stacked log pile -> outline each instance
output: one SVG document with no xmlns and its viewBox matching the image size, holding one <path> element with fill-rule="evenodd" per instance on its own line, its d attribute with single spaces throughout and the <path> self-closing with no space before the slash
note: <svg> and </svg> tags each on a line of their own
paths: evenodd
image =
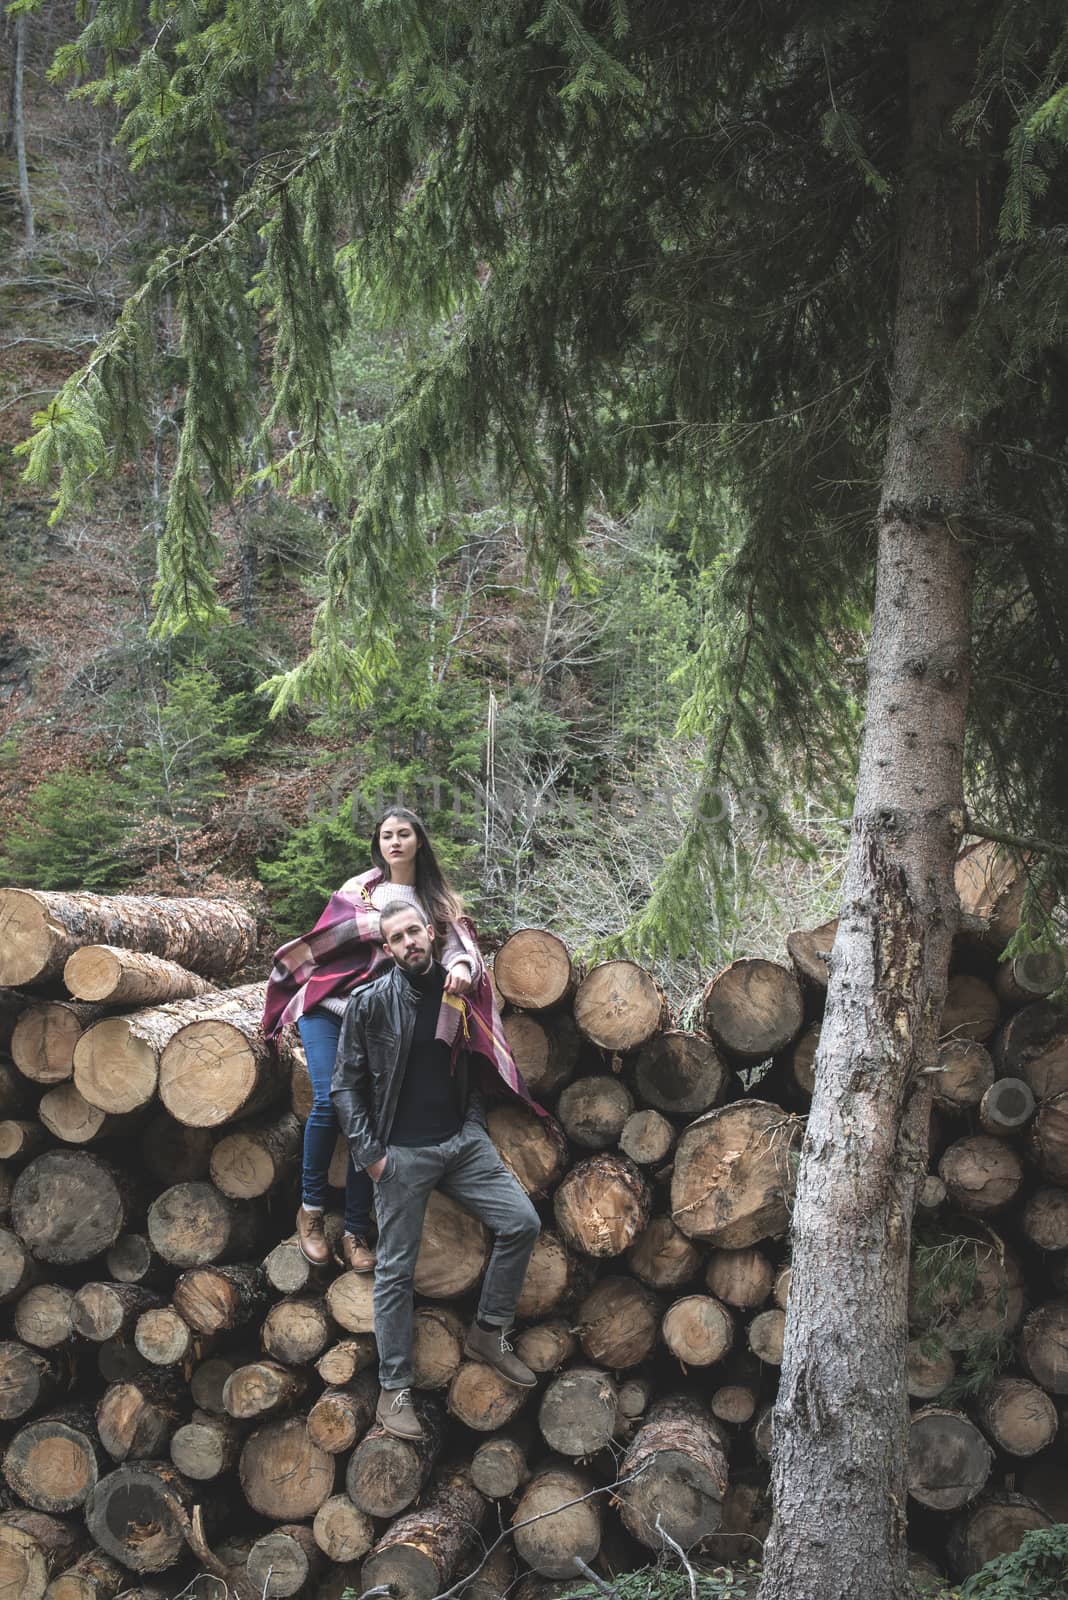
<svg viewBox="0 0 1068 1600">
<path fill-rule="evenodd" d="M 789 1283 L 789 1202 L 812 1075 L 833 925 L 790 936 L 791 966 L 741 959 L 714 976 L 703 993 L 701 1030 L 674 1028 L 654 979 L 631 961 L 604 962 L 582 975 L 553 934 L 523 929 L 500 946 L 493 969 L 508 1038 L 545 1118 L 512 1101 L 492 1106 L 489 1133 L 544 1220 L 520 1300 L 514 1344 L 540 1381 L 522 1392 L 462 1353 L 490 1243 L 484 1227 L 442 1195 L 431 1198 L 416 1275 L 416 1385 L 425 1438 L 413 1446 L 377 1426 L 371 1278 L 306 1263 L 292 1235 L 309 1083 L 293 1040 L 269 1049 L 259 1029 L 263 984 L 224 987 L 248 962 L 256 931 L 243 912 L 210 902 L 0 891 L 0 1521 L 0 1594 L 67 1600 L 174 1594 L 200 1569 L 226 1579 L 236 1596 L 340 1596 L 346 1585 L 428 1600 L 469 1575 L 472 1600 L 513 1592 L 531 1600 L 562 1592 L 578 1558 L 603 1573 L 639 1564 L 671 1541 L 725 1560 L 756 1554 L 769 1522 L 767 1458 Z M 913 1289 L 911 1504 L 914 1543 L 964 1574 L 1035 1527 L 1068 1514 L 1068 1474 L 1054 1444 L 1068 1363 L 1068 1016 L 1048 1001 L 1062 974 L 1055 959 L 996 960 L 1012 929 L 1017 877 L 989 852 L 961 866 L 966 932 L 959 943 L 933 1082 L 932 1171 L 922 1194 Z M 346 1155 L 340 1143 L 331 1178 L 343 1183 Z M 511 1535 L 475 1570 L 502 1527 Z"/>
</svg>

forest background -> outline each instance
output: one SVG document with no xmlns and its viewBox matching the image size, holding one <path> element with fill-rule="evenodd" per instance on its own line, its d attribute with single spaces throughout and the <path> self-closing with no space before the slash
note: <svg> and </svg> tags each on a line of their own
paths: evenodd
<svg viewBox="0 0 1068 1600">
<path fill-rule="evenodd" d="M 742 533 L 725 499 L 716 546 L 698 549 L 679 498 L 647 482 L 627 508 L 600 506 L 585 520 L 582 584 L 560 571 L 556 587 L 528 569 L 523 522 L 534 510 L 492 463 L 429 502 L 423 528 L 436 564 L 409 585 L 398 666 L 379 687 L 372 708 L 290 709 L 273 722 L 259 685 L 304 656 L 338 519 L 324 496 L 286 497 L 264 486 L 215 514 L 227 622 L 203 636 L 151 637 L 152 596 L 166 482 L 181 421 L 177 317 L 164 305 L 159 333 L 175 364 L 175 386 L 157 393 L 151 435 L 138 461 L 54 527 L 49 496 L 25 482 L 15 452 L 37 410 L 90 353 L 158 251 L 226 218 L 235 194 L 263 151 L 302 132 L 311 110 L 266 87 L 229 108 L 230 148 L 220 157 L 194 150 L 184 165 L 132 169 L 114 106 L 73 99 L 48 74 L 57 50 L 79 34 L 75 6 L 55 5 L 3 22 L 4 133 L 0 185 L 0 880 L 34 887 L 236 894 L 265 916 L 264 948 L 309 926 L 334 886 L 368 862 L 367 839 L 377 807 L 400 794 L 425 816 L 445 864 L 490 938 L 522 925 L 548 925 L 579 950 L 621 933 L 640 915 L 695 799 L 703 755 L 698 651 L 711 626 L 730 634 L 740 617 L 717 618 L 717 586 Z M 844 861 L 862 681 L 860 620 L 835 641 L 842 739 L 823 753 L 827 785 L 767 793 L 741 775 L 702 799 L 728 845 L 723 867 L 694 885 L 691 947 L 651 958 L 675 1008 L 684 1018 L 708 972 L 738 954 L 781 956 L 786 931 L 833 915 Z M 366 451 L 417 362 L 448 338 L 448 324 L 388 325 L 366 295 L 337 361 L 342 447 L 353 461 Z M 785 852 L 763 826 L 771 810 L 786 814 L 794 848 Z M 747 686 L 739 718 L 761 718 L 759 680 Z"/>
</svg>

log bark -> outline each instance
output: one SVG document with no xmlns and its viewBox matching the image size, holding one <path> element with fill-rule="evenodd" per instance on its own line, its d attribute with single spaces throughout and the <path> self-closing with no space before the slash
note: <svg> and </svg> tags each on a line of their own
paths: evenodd
<svg viewBox="0 0 1068 1600">
<path fill-rule="evenodd" d="M 17 1341 L 2 1341 L 0 1345 L 0 1422 L 16 1421 L 47 1404 L 59 1389 L 61 1376 L 60 1364 L 45 1351 L 29 1347 Z"/>
<path fill-rule="evenodd" d="M 939 1164 L 939 1174 L 946 1184 L 948 1195 L 955 1205 L 973 1215 L 986 1216 L 1002 1210 L 1016 1195 L 1023 1181 L 1022 1162 L 1013 1147 L 1004 1140 L 987 1135 L 979 1135 L 957 1141 L 945 1151 Z"/>
<path fill-rule="evenodd" d="M 1042 1388 L 1055 1395 L 1068 1394 L 1068 1300 L 1061 1299 L 1048 1301 L 1031 1312 L 1025 1319 L 1020 1338 L 1020 1355 L 1026 1369 Z"/>
<path fill-rule="evenodd" d="M 503 1020 L 503 1030 L 521 1075 L 534 1098 L 542 1102 L 550 1099 L 571 1080 L 577 1068 L 582 1041 L 572 1018 L 566 1013 L 552 1019 L 538 1018 L 523 1012 L 512 1012 Z"/>
<path fill-rule="evenodd" d="M 990 1561 L 1016 1551 L 1027 1533 L 1051 1526 L 1051 1519 L 1041 1507 L 1021 1494 L 1000 1491 L 987 1497 L 960 1517 L 950 1535 L 948 1549 L 952 1569 L 958 1578 L 965 1579 L 976 1573 Z"/>
<path fill-rule="evenodd" d="M 10 1062 L 0 1059 L 0 1115 L 7 1117 L 17 1116 L 30 1107 L 30 1095 L 26 1081 L 21 1073 L 14 1068 Z"/>
<path fill-rule="evenodd" d="M 8 987 L 0 987 L 0 1051 L 8 1051 L 15 1026 L 24 1009 L 33 1002 L 32 995 Z"/>
<path fill-rule="evenodd" d="M 954 1038 L 947 1041 L 938 1048 L 937 1073 L 932 1080 L 934 1101 L 937 1106 L 952 1114 L 959 1114 L 977 1106 L 994 1081 L 995 1073 L 993 1061 L 988 1050 L 976 1040 L 968 1038 Z"/>
<path fill-rule="evenodd" d="M 1035 1112 L 1036 1104 L 1034 1096 L 1028 1085 L 1021 1079 L 1003 1078 L 996 1081 L 985 1093 L 979 1107 L 980 1124 L 986 1132 L 1001 1137 L 1020 1132 L 1029 1123 Z"/>
<path fill-rule="evenodd" d="M 98 1546 L 129 1569 L 139 1573 L 165 1571 L 176 1563 L 185 1550 L 193 1503 L 192 1489 L 169 1462 L 140 1461 L 124 1465 L 99 1481 L 86 1506 L 86 1523 Z"/>
<path fill-rule="evenodd" d="M 0 891 L 0 985 L 36 984 L 60 975 L 68 957 L 85 944 L 104 943 L 163 956 L 208 977 L 228 978 L 248 961 L 255 951 L 257 929 L 253 918 L 235 905 L 214 901 L 64 893 L 6 889 Z"/>
<path fill-rule="evenodd" d="M 0 1516 L 0 1595 L 6 1600 L 42 1600 L 52 1576 L 61 1573 L 78 1557 L 86 1542 L 84 1529 L 77 1523 L 33 1510 L 10 1510 Z"/>
<path fill-rule="evenodd" d="M 489 1134 L 503 1161 L 529 1196 L 544 1196 L 557 1185 L 567 1168 L 570 1158 L 566 1136 L 559 1123 L 551 1116 L 540 1116 L 524 1104 L 516 1101 L 492 1108 L 487 1117 Z"/>
<path fill-rule="evenodd" d="M 14 1328 L 18 1340 L 43 1350 L 57 1350 L 68 1344 L 73 1336 L 72 1313 L 73 1291 L 65 1285 L 42 1283 L 30 1288 L 23 1293 L 14 1310 Z"/>
<path fill-rule="evenodd" d="M 664 1315 L 661 1331 L 665 1345 L 685 1368 L 710 1366 L 723 1359 L 730 1349 L 734 1338 L 734 1323 L 729 1311 L 711 1296 L 692 1295 L 675 1301 Z"/>
<path fill-rule="evenodd" d="M 530 928 L 518 930 L 505 940 L 494 957 L 493 974 L 498 991 L 507 1003 L 524 1011 L 540 1013 L 557 1007 L 567 999 L 573 988 L 573 968 L 567 948 L 560 939 L 545 930 Z"/>
<path fill-rule="evenodd" d="M 710 1294 L 729 1305 L 739 1309 L 748 1310 L 761 1306 L 770 1296 L 775 1279 L 775 1270 L 768 1258 L 754 1247 L 735 1250 L 715 1250 L 710 1253 L 706 1266 L 705 1281 Z"/>
<path fill-rule="evenodd" d="M 605 1276 L 598 1281 L 579 1307 L 574 1331 L 578 1334 L 584 1354 L 593 1366 L 619 1371 L 639 1365 L 650 1356 L 657 1342 L 661 1311 L 658 1299 L 645 1287 L 628 1276 Z"/>
<path fill-rule="evenodd" d="M 439 1402 L 431 1398 L 416 1395 L 412 1399 L 423 1430 L 423 1438 L 416 1440 L 401 1439 L 391 1435 L 377 1422 L 372 1425 L 353 1450 L 346 1468 L 346 1490 L 352 1503 L 367 1515 L 375 1517 L 395 1517 L 411 1505 L 426 1483 L 443 1444 L 445 1428 L 444 1414 Z"/>
<path fill-rule="evenodd" d="M 91 1412 L 85 1407 L 72 1406 L 24 1425 L 14 1436 L 4 1452 L 3 1463 L 4 1479 L 15 1495 L 33 1509 L 54 1514 L 75 1511 L 82 1507 L 99 1478 L 102 1459 L 99 1442 Z"/>
<path fill-rule="evenodd" d="M 324 1299 L 316 1296 L 296 1296 L 275 1303 L 268 1311 L 261 1328 L 261 1343 L 266 1354 L 283 1364 L 298 1366 L 309 1364 L 319 1357 L 331 1342 L 335 1329 Z"/>
<path fill-rule="evenodd" d="M 465 1333 L 464 1322 L 455 1312 L 443 1306 L 429 1305 L 416 1307 L 413 1318 L 413 1386 L 421 1390 L 446 1389 L 461 1366 Z"/>
<path fill-rule="evenodd" d="M 516 1352 L 521 1360 L 536 1373 L 545 1373 L 555 1371 L 571 1358 L 577 1347 L 577 1340 L 566 1321 L 552 1319 L 524 1329 L 517 1335 L 515 1343 Z"/>
<path fill-rule="evenodd" d="M 370 1517 L 353 1505 L 347 1494 L 338 1494 L 327 1499 L 316 1512 L 313 1524 L 313 1535 L 318 1546 L 332 1563 L 346 1563 L 358 1561 L 371 1549 L 375 1539 L 374 1525 Z"/>
<path fill-rule="evenodd" d="M 230 1471 L 237 1461 L 242 1435 L 238 1426 L 227 1416 L 212 1415 L 203 1411 L 196 1411 L 190 1421 L 175 1430 L 170 1442 L 170 1456 L 175 1467 L 189 1479 L 196 1482 L 212 1481 Z"/>
<path fill-rule="evenodd" d="M 586 1457 L 605 1447 L 612 1437 L 617 1421 L 618 1389 L 610 1375 L 601 1369 L 576 1365 L 551 1379 L 542 1397 L 538 1421 L 543 1438 L 552 1450 L 563 1456 Z"/>
<path fill-rule="evenodd" d="M 71 1313 L 72 1326 L 82 1337 L 97 1343 L 131 1332 L 139 1316 L 145 1311 L 159 1304 L 159 1297 L 151 1291 L 136 1285 L 102 1282 L 91 1282 L 82 1286 L 74 1296 Z"/>
<path fill-rule="evenodd" d="M 719 1055 L 713 1042 L 706 1034 L 698 1032 L 667 1031 L 651 1039 L 638 1054 L 634 1068 L 634 1082 L 639 1099 L 646 1105 L 669 1116 L 694 1117 L 712 1108 L 723 1098 L 731 1078 L 730 1070 Z"/>
<path fill-rule="evenodd" d="M 209 980 L 187 970 L 176 963 L 143 951 L 105 945 L 89 945 L 76 950 L 66 961 L 63 972 L 63 982 L 76 1000 L 95 1002 L 112 1006 L 155 1006 L 212 992 L 214 986 Z"/>
<path fill-rule="evenodd" d="M 1057 1410 L 1049 1396 L 1040 1387 L 1024 1378 L 1016 1376 L 1003 1376 L 994 1379 L 978 1400 L 978 1415 L 981 1426 L 996 1447 L 1016 1457 L 1032 1457 L 1053 1442 L 1058 1428 Z"/>
<path fill-rule="evenodd" d="M 619 1491 L 623 1524 L 643 1545 L 658 1550 L 665 1547 L 662 1529 L 686 1549 L 690 1549 L 719 1528 L 727 1485 L 727 1472 L 721 1431 L 711 1415 L 696 1401 L 681 1397 L 668 1397 L 656 1403 L 626 1451 L 620 1471 L 620 1478 L 636 1476 Z"/>
<path fill-rule="evenodd" d="M 222 1137 L 213 1148 L 209 1166 L 211 1180 L 224 1194 L 234 1199 L 253 1199 L 264 1195 L 296 1169 L 300 1162 L 302 1149 L 302 1130 L 294 1114 L 288 1110 L 245 1125 Z"/>
<path fill-rule="evenodd" d="M 580 1032 L 592 1043 L 606 1050 L 619 1053 L 636 1050 L 648 1041 L 663 1026 L 667 1013 L 663 994 L 650 974 L 634 962 L 614 959 L 594 966 L 578 986 L 574 1002 L 574 1017 Z"/>
<path fill-rule="evenodd" d="M 957 1510 L 976 1497 L 985 1485 L 993 1463 L 993 1453 L 980 1432 L 968 1418 L 955 1411 L 931 1407 L 914 1414 L 911 1422 L 908 1461 L 908 1493 L 918 1503 L 939 1511 Z"/>
<path fill-rule="evenodd" d="M 309 1439 L 305 1419 L 294 1417 L 270 1422 L 254 1431 L 246 1441 L 241 1452 L 239 1475 L 245 1498 L 256 1512 L 276 1522 L 310 1519 L 334 1490 L 335 1459 L 314 1445 Z"/>
<path fill-rule="evenodd" d="M 259 1214 L 249 1203 L 230 1200 L 208 1182 L 176 1184 L 158 1195 L 149 1208 L 147 1219 L 148 1234 L 154 1248 L 161 1257 L 172 1265 L 184 1268 L 244 1260 L 254 1254 L 261 1221 Z"/>
<path fill-rule="evenodd" d="M 554 1194 L 554 1211 L 558 1228 L 567 1244 L 587 1255 L 596 1258 L 614 1257 L 629 1248 L 648 1222 L 651 1206 L 650 1190 L 638 1169 L 624 1157 L 600 1152 L 580 1162 L 567 1173 Z"/>
<path fill-rule="evenodd" d="M 256 1591 L 264 1597 L 290 1597 L 305 1591 L 305 1586 L 313 1581 L 323 1569 L 324 1559 L 310 1528 L 300 1524 L 285 1524 L 258 1538 L 247 1557 L 247 1574 Z"/>
<path fill-rule="evenodd" d="M 659 1166 L 668 1160 L 675 1142 L 676 1133 L 672 1124 L 658 1112 L 652 1109 L 635 1111 L 627 1119 L 619 1135 L 619 1146 L 623 1153 L 640 1166 Z"/>
<path fill-rule="evenodd" d="M 516 1506 L 512 1520 L 515 1547 L 522 1559 L 540 1575 L 551 1578 L 574 1577 L 573 1557 L 577 1555 L 588 1564 L 596 1558 L 601 1544 L 601 1511 L 596 1497 L 592 1497 L 594 1482 L 570 1462 L 551 1461 L 541 1466 L 532 1476 Z"/>
<path fill-rule="evenodd" d="M 927 1100 L 916 1076 L 935 1057 L 934 1025 L 943 1003 L 952 937 L 959 911 L 952 870 L 964 816 L 962 771 L 971 641 L 971 550 L 944 511 L 971 497 L 977 457 L 946 388 L 961 312 L 949 309 L 952 285 L 969 279 L 977 240 L 977 197 L 972 175 L 946 156 L 955 114 L 974 91 L 974 43 L 953 19 L 924 15 L 901 47 L 909 62 L 902 120 L 909 141 L 899 202 L 899 259 L 889 417 L 878 522 L 875 598 L 868 662 L 867 704 L 849 849 L 813 1098 L 791 1218 L 793 1281 L 776 1417 L 773 1474 L 775 1520 L 765 1552 L 761 1600 L 804 1594 L 834 1600 L 855 1596 L 858 1572 L 872 1597 L 901 1600 L 910 1593 L 907 1569 L 904 1361 L 910 1226 L 923 1158 L 917 1157 Z"/>
<path fill-rule="evenodd" d="M 69 1080 L 73 1076 L 75 1046 L 86 1029 L 103 1016 L 102 1006 L 70 1001 L 42 1001 L 28 1007 L 19 1018 L 11 1039 L 11 1055 L 23 1077 L 50 1086 Z"/>
<path fill-rule="evenodd" d="M 968 1038 L 980 1041 L 990 1038 L 998 1025 L 1001 1012 L 997 997 L 993 990 L 983 979 L 971 974 L 960 973 L 950 977 L 940 1025 L 940 1032 L 943 1038 Z"/>
<path fill-rule="evenodd" d="M 667 1291 L 677 1290 L 693 1280 L 700 1266 L 700 1254 L 696 1246 L 675 1224 L 669 1216 L 658 1216 L 651 1219 L 627 1252 L 627 1264 L 635 1275 L 652 1288 Z"/>
<path fill-rule="evenodd" d="M 143 1460 L 166 1457 L 170 1438 L 182 1419 L 181 1396 L 178 1383 L 169 1373 L 154 1372 L 111 1384 L 105 1392 L 96 1409 L 96 1423 L 101 1444 L 113 1460 L 121 1462 L 131 1459 Z"/>
<path fill-rule="evenodd" d="M 787 1047 L 799 1035 L 804 1019 L 804 1009 L 799 983 L 793 974 L 777 963 L 757 958 L 743 958 L 733 962 L 712 978 L 701 998 L 704 1026 L 715 1042 L 729 1057 L 744 1063 L 764 1061 Z"/>
<path fill-rule="evenodd" d="M 190 1327 L 200 1334 L 213 1335 L 228 1332 L 247 1325 L 260 1317 L 268 1300 L 262 1270 L 251 1263 L 231 1266 L 206 1266 L 193 1268 L 179 1278 L 174 1289 L 174 1309 Z"/>
<path fill-rule="evenodd" d="M 365 1372 L 346 1388 L 327 1389 L 312 1406 L 307 1419 L 308 1434 L 311 1442 L 332 1456 L 351 1450 L 372 1424 L 379 1391 L 377 1381 L 371 1373 Z"/>
<path fill-rule="evenodd" d="M 607 1149 L 617 1144 L 623 1129 L 634 1108 L 633 1099 L 625 1084 L 616 1076 L 608 1074 L 577 1078 L 561 1093 L 557 1106 L 557 1115 L 570 1141 L 584 1149 L 595 1150 Z"/>
<path fill-rule="evenodd" d="M 113 1600 L 120 1590 L 125 1590 L 128 1576 L 120 1565 L 102 1551 L 93 1549 L 80 1556 L 65 1572 L 53 1577 L 46 1592 L 45 1600 Z"/>
<path fill-rule="evenodd" d="M 398 1519 L 380 1538 L 361 1569 L 364 1589 L 391 1585 L 391 1592 L 411 1600 L 429 1600 L 446 1589 L 473 1544 L 485 1513 L 485 1503 L 472 1484 L 468 1474 L 462 1467 L 443 1475 L 420 1508 Z"/>
<path fill-rule="evenodd" d="M 219 1013 L 245 1015 L 250 1008 L 262 1008 L 265 986 L 256 984 L 225 992 L 204 995 L 134 1012 L 126 1016 L 108 1016 L 94 1023 L 81 1034 L 74 1047 L 74 1082 L 88 1103 L 113 1114 L 132 1112 L 150 1104 L 160 1087 L 161 1062 L 166 1046 L 185 1025 Z"/>
<path fill-rule="evenodd" d="M 682 1132 L 676 1151 L 671 1188 L 672 1218 L 685 1234 L 723 1248 L 742 1248 L 785 1233 L 789 1221 L 787 1208 L 793 1187 L 791 1155 L 800 1143 L 801 1125 L 775 1105 L 761 1101 L 737 1102 L 703 1115 Z"/>
<path fill-rule="evenodd" d="M 168 1040 L 159 1058 L 159 1094 L 163 1105 L 176 1120 L 188 1126 L 213 1128 L 260 1111 L 282 1096 L 290 1082 L 292 1067 L 289 1042 L 284 1034 L 276 1044 L 266 1040 L 261 1023 L 266 986 L 255 985 L 229 992 L 202 1017 L 185 1022 Z"/>
<path fill-rule="evenodd" d="M 12 1194 L 11 1210 L 13 1226 L 38 1260 L 58 1265 L 71 1265 L 86 1261 L 110 1248 L 126 1227 L 129 1199 L 127 1189 L 114 1170 L 99 1158 L 83 1151 L 51 1150 L 38 1157 L 18 1175 Z"/>
<path fill-rule="evenodd" d="M 307 1380 L 303 1375 L 269 1360 L 249 1362 L 237 1368 L 226 1380 L 223 1390 L 223 1403 L 228 1414 L 238 1420 L 261 1419 L 291 1410 L 299 1403 L 307 1387 Z M 306 1425 L 302 1420 L 301 1426 L 306 1433 Z"/>
</svg>

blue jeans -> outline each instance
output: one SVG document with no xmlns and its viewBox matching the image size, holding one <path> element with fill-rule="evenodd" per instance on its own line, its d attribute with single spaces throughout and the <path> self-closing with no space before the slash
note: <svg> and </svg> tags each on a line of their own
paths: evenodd
<svg viewBox="0 0 1068 1600">
<path fill-rule="evenodd" d="M 308 1208 L 324 1209 L 327 1201 L 327 1175 L 339 1131 L 335 1110 L 330 1097 L 330 1088 L 342 1019 L 317 1006 L 298 1019 L 298 1028 L 304 1048 L 315 1100 L 305 1127 L 302 1176 L 302 1201 Z M 358 1169 L 350 1158 L 348 1162 L 345 1195 L 344 1224 L 346 1232 L 365 1237 L 370 1233 L 373 1186 L 365 1171 Z"/>
</svg>

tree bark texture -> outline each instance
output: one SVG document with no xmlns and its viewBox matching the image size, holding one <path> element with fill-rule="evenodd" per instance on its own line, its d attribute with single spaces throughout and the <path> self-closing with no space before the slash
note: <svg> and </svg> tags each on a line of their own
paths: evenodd
<svg viewBox="0 0 1068 1600">
<path fill-rule="evenodd" d="M 946 308 L 955 286 L 968 277 L 979 226 L 976 182 L 943 154 L 958 138 L 951 121 L 970 89 L 975 55 L 953 20 L 947 24 L 920 22 L 909 48 L 909 177 L 903 188 L 891 411 L 879 514 L 876 595 L 870 650 L 867 713 L 839 930 L 831 958 L 828 997 L 793 1215 L 793 1275 L 775 1427 L 773 1474 L 776 1514 L 765 1557 L 760 1600 L 844 1600 L 862 1591 L 872 1600 L 904 1600 L 909 1593 L 905 1519 L 908 1416 L 905 1383 L 908 1266 L 914 1197 L 924 1166 L 925 1090 L 916 1086 L 917 1073 L 933 1063 L 958 907 L 952 870 L 963 824 L 962 762 L 969 669 L 970 557 L 962 513 L 974 488 L 975 449 L 962 430 L 951 377 L 955 330 Z"/>
</svg>

